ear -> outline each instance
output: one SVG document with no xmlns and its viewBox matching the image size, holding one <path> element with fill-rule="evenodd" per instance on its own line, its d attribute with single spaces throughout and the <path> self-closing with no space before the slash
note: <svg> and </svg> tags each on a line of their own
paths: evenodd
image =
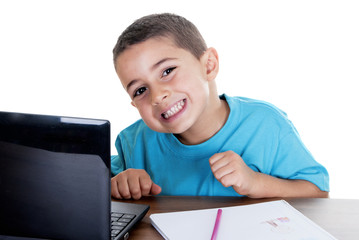
<svg viewBox="0 0 359 240">
<path fill-rule="evenodd" d="M 218 73 L 219 69 L 219 62 L 218 55 L 217 51 L 213 48 L 208 48 L 202 57 L 204 57 L 204 61 L 206 72 L 207 77 L 208 81 L 211 81 L 215 79 Z"/>
</svg>

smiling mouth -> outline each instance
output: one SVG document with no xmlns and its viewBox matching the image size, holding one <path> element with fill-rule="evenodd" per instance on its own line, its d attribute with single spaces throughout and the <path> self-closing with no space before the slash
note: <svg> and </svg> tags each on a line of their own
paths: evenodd
<svg viewBox="0 0 359 240">
<path fill-rule="evenodd" d="M 168 119 L 176 114 L 182 110 L 185 103 L 185 99 L 184 99 L 180 101 L 176 104 L 170 109 L 160 115 L 165 119 Z"/>
</svg>

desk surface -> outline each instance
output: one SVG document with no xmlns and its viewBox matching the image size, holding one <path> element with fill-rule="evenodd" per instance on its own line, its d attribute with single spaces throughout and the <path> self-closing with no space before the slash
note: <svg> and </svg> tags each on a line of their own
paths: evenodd
<svg viewBox="0 0 359 240">
<path fill-rule="evenodd" d="M 350 240 L 359 239 L 359 200 L 331 199 L 310 199 L 285 199 L 294 207 L 327 231 L 340 240 Z M 232 197 L 182 197 L 158 196 L 156 197 L 146 197 L 139 200 L 124 200 L 124 202 L 142 203 L 150 205 L 150 210 L 141 222 L 136 226 L 134 230 L 130 232 L 130 239 L 134 240 L 138 239 L 147 240 L 163 239 L 159 233 L 153 228 L 150 222 L 149 215 L 155 213 L 190 210 L 236 206 L 262 202 L 275 200 L 279 199 L 256 199 Z"/>
</svg>

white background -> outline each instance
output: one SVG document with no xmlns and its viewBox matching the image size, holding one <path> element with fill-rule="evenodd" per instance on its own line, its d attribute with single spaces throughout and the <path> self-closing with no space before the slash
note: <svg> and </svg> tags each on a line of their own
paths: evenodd
<svg viewBox="0 0 359 240">
<path fill-rule="evenodd" d="M 300 1 L 279 0 L 263 1 L 213 1 L 209 0 L 149 1 L 102 1 L 0 0 L 0 110 L 108 119 L 112 124 L 112 139 L 113 145 L 118 132 L 139 118 L 115 73 L 112 62 L 112 49 L 120 33 L 137 18 L 153 13 L 169 12 L 182 15 L 197 25 L 208 45 L 217 49 L 220 59 L 220 73 L 217 79 L 219 92 L 235 96 L 244 96 L 269 101 L 286 112 L 298 130 L 304 142 L 317 160 L 327 167 L 330 174 L 331 198 L 359 198 L 358 182 L 359 114 L 358 105 L 359 101 L 358 86 L 355 82 L 359 80 L 359 1 L 304 0 Z"/>
</svg>

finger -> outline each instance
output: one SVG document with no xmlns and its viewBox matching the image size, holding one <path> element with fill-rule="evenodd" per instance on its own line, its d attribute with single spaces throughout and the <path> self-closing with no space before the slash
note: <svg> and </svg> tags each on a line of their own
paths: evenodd
<svg viewBox="0 0 359 240">
<path fill-rule="evenodd" d="M 225 176 L 229 174 L 231 174 L 235 171 L 235 167 L 234 169 L 230 164 L 227 164 L 219 168 L 215 171 L 213 171 L 213 173 L 216 178 L 216 179 L 220 180 L 221 179 Z"/>
<path fill-rule="evenodd" d="M 130 198 L 130 195 L 127 183 L 127 180 L 125 176 L 121 173 L 111 179 L 111 192 L 113 193 L 114 197 L 121 199 L 126 198 Z"/>
<path fill-rule="evenodd" d="M 122 175 L 120 175 L 117 179 L 117 183 L 118 191 L 121 197 L 122 198 L 126 199 L 130 199 L 131 197 L 131 196 L 128 184 L 128 180 L 126 176 Z"/>
<path fill-rule="evenodd" d="M 151 195 L 155 195 L 159 194 L 162 190 L 160 186 L 154 183 L 153 183 L 151 187 L 150 193 Z"/>
<path fill-rule="evenodd" d="M 226 166 L 227 166 L 230 160 L 231 159 L 229 159 L 224 156 L 223 157 L 215 161 L 211 166 L 212 171 L 213 173 Z"/>
<path fill-rule="evenodd" d="M 130 198 L 131 197 L 136 200 L 140 199 L 142 195 L 141 193 L 140 180 L 138 176 L 136 176 L 129 179 L 128 180 L 128 185 L 130 194 Z"/>
<path fill-rule="evenodd" d="M 221 184 L 225 187 L 229 187 L 235 185 L 235 184 L 237 180 L 237 179 L 236 175 L 232 172 L 231 173 L 224 175 L 220 180 Z"/>
<path fill-rule="evenodd" d="M 223 158 L 225 155 L 224 153 L 217 153 L 215 154 L 211 157 L 210 157 L 209 161 L 211 165 Z"/>
<path fill-rule="evenodd" d="M 151 179 L 148 175 L 144 176 L 143 176 L 139 179 L 140 183 L 141 194 L 142 196 L 146 196 L 150 195 L 151 188 L 153 183 Z"/>
<path fill-rule="evenodd" d="M 121 195 L 119 194 L 118 187 L 117 183 L 116 178 L 112 178 L 111 181 L 111 196 L 115 198 L 122 199 Z"/>
</svg>

